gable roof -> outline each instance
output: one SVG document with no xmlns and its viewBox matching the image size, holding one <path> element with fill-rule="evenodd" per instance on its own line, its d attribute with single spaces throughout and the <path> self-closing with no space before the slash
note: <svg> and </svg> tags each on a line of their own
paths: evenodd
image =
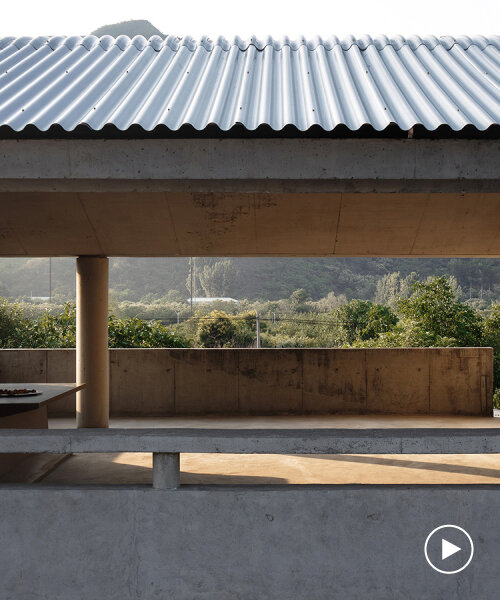
<svg viewBox="0 0 500 600">
<path fill-rule="evenodd" d="M 290 125 L 303 132 L 315 127 L 327 132 L 343 127 L 353 132 L 365 127 L 381 133 L 395 127 L 404 132 L 419 125 L 429 132 L 444 126 L 456 132 L 468 127 L 481 131 L 500 124 L 500 36 L 450 37 L 386 37 L 287 39 L 216 40 L 152 36 L 148 41 L 143 37 L 74 37 L 0 38 L 0 127 L 19 132 L 30 127 L 42 132 L 57 127 L 68 133 L 83 127 L 97 132 L 108 126 L 125 132 L 135 127 L 147 131 L 163 128 L 174 132 L 186 126 L 202 131 L 211 126 L 225 132 L 239 126 L 249 131 L 263 126 L 279 132 Z"/>
</svg>

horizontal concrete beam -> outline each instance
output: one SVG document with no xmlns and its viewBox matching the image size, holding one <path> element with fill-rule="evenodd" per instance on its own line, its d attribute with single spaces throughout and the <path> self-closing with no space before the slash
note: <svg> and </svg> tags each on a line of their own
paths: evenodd
<svg viewBox="0 0 500 600">
<path fill-rule="evenodd" d="M 465 193 L 497 193 L 500 189 L 500 179 L 373 179 L 237 179 L 106 179 L 0 179 L 0 192 L 36 192 L 127 193 L 156 193 L 160 192 L 175 193 L 344 193 L 359 193 L 363 194 L 380 193 Z"/>
<path fill-rule="evenodd" d="M 109 192 L 87 193 L 79 191 L 59 193 L 33 191 L 33 192 L 0 192 L 0 256 L 336 256 L 408 256 L 417 257 L 500 256 L 500 193 L 439 193 L 371 194 L 349 193 L 212 193 L 158 192 L 141 193 Z"/>
<path fill-rule="evenodd" d="M 483 190 L 474 187 L 473 191 L 498 191 L 500 155 L 500 146 L 496 140 L 467 140 L 261 139 L 173 139 L 169 140 L 0 140 L 0 179 L 3 191 L 20 191 L 17 182 L 22 180 L 30 191 L 46 189 L 36 183 L 48 182 L 52 189 L 67 190 L 73 180 L 80 186 L 85 182 L 85 191 L 100 191 L 103 182 L 118 181 L 122 191 L 126 190 L 126 182 L 130 182 L 129 191 L 185 189 L 188 182 L 195 186 L 192 191 L 215 190 L 214 186 L 232 186 L 231 181 L 245 182 L 246 191 L 271 189 L 266 181 L 282 182 L 277 190 L 275 183 L 272 191 L 281 191 L 292 181 L 300 181 L 307 187 L 301 191 L 318 191 L 318 181 L 327 182 L 321 191 L 378 191 L 376 182 L 385 181 L 401 190 L 401 179 L 407 191 L 419 191 L 406 182 L 423 181 L 427 192 L 431 184 L 438 192 L 439 182 L 454 181 L 493 182 L 493 189 Z M 360 181 L 363 189 L 358 189 L 356 181 Z M 151 180 L 160 186 L 152 187 Z"/>
<path fill-rule="evenodd" d="M 486 428 L 457 429 L 453 428 L 389 429 L 366 429 L 362 430 L 344 429 L 191 429 L 184 428 L 162 429 L 121 429 L 103 430 L 99 429 L 65 430 L 3 430 L 0 436 L 0 453 L 38 453 L 42 452 L 57 453 L 145 452 L 160 453 L 219 453 L 242 454 L 475 454 L 500 453 L 500 426 L 498 429 Z"/>
</svg>

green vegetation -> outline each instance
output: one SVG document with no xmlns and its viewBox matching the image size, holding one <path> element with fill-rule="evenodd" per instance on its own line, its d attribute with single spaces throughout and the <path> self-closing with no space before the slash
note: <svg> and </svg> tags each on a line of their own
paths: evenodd
<svg viewBox="0 0 500 600">
<path fill-rule="evenodd" d="M 238 303 L 218 301 L 198 306 L 194 315 L 187 300 L 179 292 L 171 291 L 164 298 L 145 297 L 140 302 L 122 301 L 112 292 L 109 332 L 110 347 L 181 347 L 196 346 L 212 348 L 249 347 L 256 345 L 256 314 L 260 319 L 262 347 L 419 347 L 492 346 L 495 354 L 495 386 L 500 389 L 500 301 L 489 303 L 464 301 L 462 289 L 456 278 L 441 276 L 419 280 L 415 273 L 406 274 L 392 273 L 379 279 L 375 292 L 376 301 L 365 299 L 353 299 L 331 292 L 315 301 L 304 288 L 293 290 L 288 297 L 277 300 L 243 300 Z M 0 304 L 0 347 L 73 347 L 75 343 L 75 312 L 73 304 L 38 304 L 3 300 Z M 228 261 L 204 270 L 203 278 L 217 277 L 221 285 L 228 285 L 236 273 Z M 495 393 L 495 406 L 500 409 L 500 390 Z M 204 280 L 204 288 L 207 293 L 212 291 Z"/>
<path fill-rule="evenodd" d="M 52 313 L 47 310 L 36 316 L 30 316 L 29 311 L 18 304 L 10 304 L 4 299 L 0 304 L 0 348 L 70 348 L 76 346 L 76 329 L 75 306 L 68 303 L 63 306 L 62 313 Z M 110 313 L 109 320 L 109 346 L 114 348 L 153 347 L 189 347 L 189 343 L 182 335 L 177 334 L 158 322 L 150 322 L 137 318 L 129 318 L 119 319 Z"/>
</svg>

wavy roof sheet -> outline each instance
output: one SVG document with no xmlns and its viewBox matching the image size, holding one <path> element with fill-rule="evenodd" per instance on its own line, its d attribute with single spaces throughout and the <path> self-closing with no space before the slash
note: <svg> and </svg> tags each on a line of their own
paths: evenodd
<svg viewBox="0 0 500 600">
<path fill-rule="evenodd" d="M 328 132 L 342 125 L 353 131 L 367 125 L 380 132 L 394 125 L 405 131 L 419 124 L 431 132 L 442 125 L 458 131 L 469 125 L 481 131 L 500 123 L 500 36 L 452 37 L 377 37 L 313 39 L 225 40 L 160 37 L 76 37 L 0 38 L 0 124 L 18 132 L 31 125 L 43 132 L 56 125 L 69 132 L 82 125 L 97 131 L 110 124 L 123 132 L 136 124 L 148 132 L 162 125 L 174 132 L 186 124 L 200 131 L 213 124 L 226 131 L 239 124 L 251 131 L 264 124 L 278 131 L 290 124 L 303 132 L 316 125 Z"/>
</svg>

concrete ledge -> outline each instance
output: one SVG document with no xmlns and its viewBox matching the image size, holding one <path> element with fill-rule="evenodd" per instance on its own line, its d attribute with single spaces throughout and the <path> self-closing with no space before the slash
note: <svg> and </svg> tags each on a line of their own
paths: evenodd
<svg viewBox="0 0 500 600">
<path fill-rule="evenodd" d="M 131 429 L 3 430 L 0 435 L 0 453 L 38 453 L 42 452 L 57 453 L 149 452 L 156 453 L 220 453 L 243 454 L 473 454 L 500 453 L 500 428 L 454 429 L 366 429 L 362 430 L 344 429 L 195 429 Z"/>
</svg>

